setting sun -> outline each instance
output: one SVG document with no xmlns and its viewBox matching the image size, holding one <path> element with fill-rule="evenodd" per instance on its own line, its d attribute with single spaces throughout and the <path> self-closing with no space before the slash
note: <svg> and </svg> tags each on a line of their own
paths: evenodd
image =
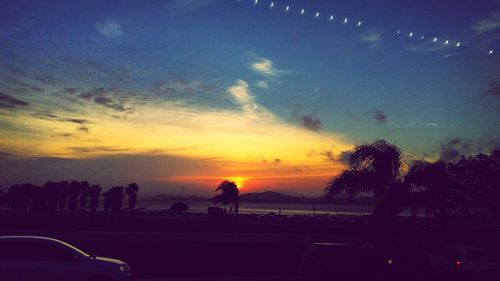
<svg viewBox="0 0 500 281">
<path fill-rule="evenodd" d="M 243 177 L 229 177 L 228 179 L 231 181 L 235 182 L 238 188 L 240 189 L 244 187 L 245 183 L 248 179 Z"/>
</svg>

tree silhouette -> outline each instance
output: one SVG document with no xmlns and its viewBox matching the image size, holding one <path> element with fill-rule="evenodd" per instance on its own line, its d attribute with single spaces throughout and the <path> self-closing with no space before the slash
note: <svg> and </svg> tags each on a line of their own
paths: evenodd
<svg viewBox="0 0 500 281">
<path fill-rule="evenodd" d="M 112 218 L 112 221 L 118 221 L 120 213 L 122 208 L 124 196 L 124 187 L 120 186 L 115 186 L 110 188 L 110 206 Z"/>
<path fill-rule="evenodd" d="M 86 181 L 85 181 L 80 184 L 80 193 L 79 202 L 80 210 L 83 211 L 86 207 L 89 189 L 90 187 L 89 183 Z"/>
<path fill-rule="evenodd" d="M 99 203 L 99 197 L 102 190 L 102 188 L 98 185 L 91 185 L 88 190 L 88 194 L 90 198 L 90 207 L 92 218 L 93 221 L 95 219 L 95 215 L 97 211 Z"/>
<path fill-rule="evenodd" d="M 137 194 L 140 188 L 136 183 L 130 183 L 125 190 L 125 194 L 129 195 L 128 196 L 128 204 L 130 211 L 131 215 L 132 214 L 135 208 L 137 199 Z"/>
<path fill-rule="evenodd" d="M 350 198 L 353 198 L 361 194 L 366 194 L 373 193 L 375 201 L 375 207 L 373 213 L 373 218 L 377 219 L 383 212 L 395 207 L 397 204 L 393 201 L 399 197 L 402 192 L 391 189 L 404 188 L 399 179 L 401 166 L 402 153 L 398 147 L 383 140 L 378 140 L 371 144 L 362 144 L 354 148 L 349 160 L 349 169 L 328 181 L 325 190 L 325 195 L 329 198 L 334 195 L 342 194 Z"/>
<path fill-rule="evenodd" d="M 58 202 L 58 198 L 60 194 L 60 183 L 51 181 L 47 182 L 46 182 L 42 188 L 44 195 L 45 193 L 46 205 L 46 213 L 49 215 L 54 215 L 57 210 Z"/>
<path fill-rule="evenodd" d="M 63 211 L 65 208 L 68 195 L 68 189 L 69 183 L 66 181 L 60 181 L 58 185 L 59 192 L 58 199 L 58 205 L 59 211 Z"/>
<path fill-rule="evenodd" d="M 215 196 L 210 200 L 216 204 L 220 203 L 223 205 L 230 205 L 230 209 L 229 213 L 231 214 L 233 213 L 237 215 L 239 211 L 239 191 L 236 184 L 233 181 L 225 180 L 218 185 L 216 191 L 222 190 L 222 193 Z"/>
<path fill-rule="evenodd" d="M 70 214 L 72 218 L 77 207 L 78 198 L 80 193 L 81 183 L 77 181 L 74 180 L 69 183 L 67 191 L 68 197 L 68 207 Z"/>
</svg>

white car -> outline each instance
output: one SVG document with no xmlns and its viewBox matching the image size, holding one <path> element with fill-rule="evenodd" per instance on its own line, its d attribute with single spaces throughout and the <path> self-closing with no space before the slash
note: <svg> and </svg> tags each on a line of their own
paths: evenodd
<svg viewBox="0 0 500 281">
<path fill-rule="evenodd" d="M 45 237 L 29 236 L 0 236 L 0 279 L 6 281 L 77 281 L 127 281 L 132 279 L 131 273 L 129 267 L 126 263 L 119 260 L 101 257 L 91 256 L 76 248 L 60 240 Z"/>
<path fill-rule="evenodd" d="M 500 280 L 500 260 L 496 253 L 489 249 L 474 247 L 453 246 L 447 247 L 436 249 L 431 254 L 428 259 L 428 265 L 434 279 L 441 280 L 447 280 L 451 278 L 454 280 Z"/>
</svg>

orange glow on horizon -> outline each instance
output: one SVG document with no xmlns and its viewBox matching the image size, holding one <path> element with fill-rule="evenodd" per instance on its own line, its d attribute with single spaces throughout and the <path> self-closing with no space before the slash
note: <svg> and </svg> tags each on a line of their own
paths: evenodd
<svg viewBox="0 0 500 281">
<path fill-rule="evenodd" d="M 228 177 L 227 179 L 234 182 L 237 186 L 239 190 L 245 186 L 245 182 L 249 179 L 248 178 L 242 177 L 236 176 L 238 177 Z"/>
</svg>

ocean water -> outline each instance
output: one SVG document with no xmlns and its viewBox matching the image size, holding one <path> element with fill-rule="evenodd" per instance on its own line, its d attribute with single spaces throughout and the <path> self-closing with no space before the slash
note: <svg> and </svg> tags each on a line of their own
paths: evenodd
<svg viewBox="0 0 500 281">
<path fill-rule="evenodd" d="M 286 215 L 312 215 L 313 211 L 317 215 L 336 215 L 340 214 L 347 215 L 369 215 L 372 211 L 372 207 L 363 205 L 348 205 L 326 204 L 303 204 L 281 203 L 248 202 L 247 202 L 240 202 L 239 212 L 243 214 L 270 214 L 270 213 Z M 208 207 L 215 206 L 224 207 L 220 205 L 215 205 L 208 201 L 184 201 L 189 207 L 188 212 L 195 213 L 207 213 Z M 143 202 L 137 201 L 137 208 L 144 208 L 148 210 L 160 210 L 169 209 L 172 204 L 177 201 L 153 202 Z M 226 207 L 229 211 L 229 206 Z"/>
</svg>

